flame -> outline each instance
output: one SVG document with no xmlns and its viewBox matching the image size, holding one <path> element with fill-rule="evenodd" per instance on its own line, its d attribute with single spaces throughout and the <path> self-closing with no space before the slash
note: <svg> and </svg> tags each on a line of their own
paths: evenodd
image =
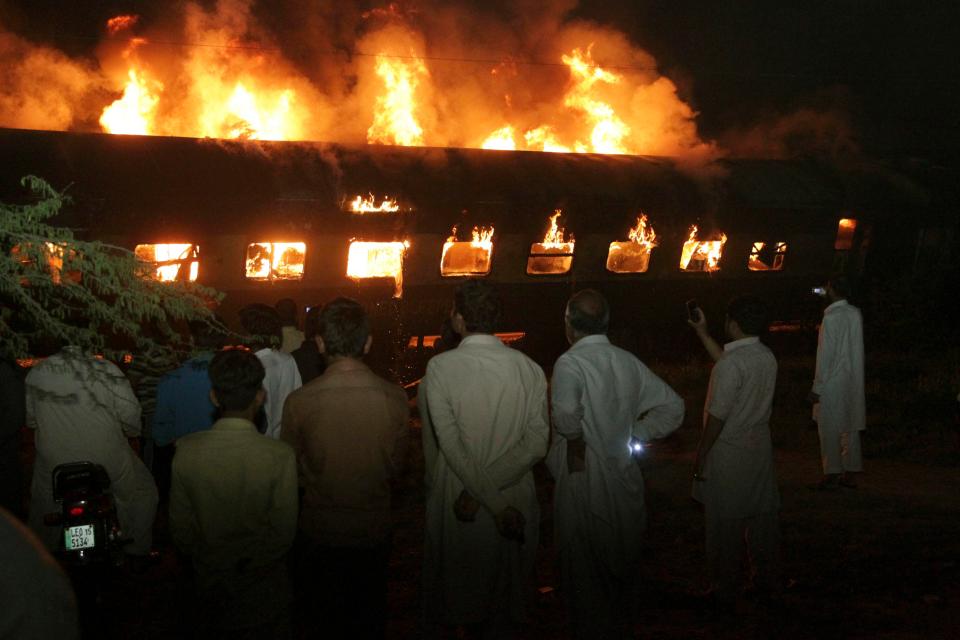
<svg viewBox="0 0 960 640">
<path fill-rule="evenodd" d="M 721 233 L 719 240 L 697 240 L 698 227 L 692 224 L 687 241 L 684 242 L 680 263 L 681 270 L 701 270 L 711 272 L 719 270 L 719 261 L 722 255 L 723 248 L 727 240 L 726 234 Z M 691 263 L 695 263 L 692 268 Z"/>
<path fill-rule="evenodd" d="M 377 56 L 375 70 L 384 82 L 386 92 L 377 98 L 373 122 L 367 132 L 367 139 L 370 143 L 393 144 L 404 146 L 420 146 L 424 144 L 423 131 L 416 117 L 416 92 L 421 80 L 429 75 L 423 60 L 419 58 L 405 59 L 389 58 L 382 54 Z"/>
<path fill-rule="evenodd" d="M 289 140 L 293 135 L 289 130 L 288 118 L 294 96 L 293 91 L 286 89 L 278 92 L 273 100 L 256 96 L 239 81 L 225 106 L 220 126 L 221 131 L 226 130 L 226 138 L 265 140 Z M 263 103 L 274 102 L 272 109 Z"/>
<path fill-rule="evenodd" d="M 591 52 L 593 43 L 584 51 L 576 47 L 570 56 L 562 55 L 562 61 L 569 66 L 575 83 L 564 99 L 564 104 L 571 108 L 584 111 L 587 119 L 593 126 L 590 137 L 590 148 L 594 153 L 613 154 L 630 153 L 623 141 L 630 133 L 630 127 L 618 117 L 611 106 L 595 97 L 594 86 L 599 83 L 616 84 L 621 81 L 622 77 L 603 69 L 592 60 Z M 587 146 L 583 143 L 577 142 L 578 150 L 586 150 Z"/>
<path fill-rule="evenodd" d="M 470 242 L 458 241 L 457 236 L 457 228 L 455 225 L 443 247 L 441 259 L 441 275 L 446 276 L 484 275 L 490 272 L 493 243 L 494 227 L 473 227 Z"/>
<path fill-rule="evenodd" d="M 123 15 L 118 15 L 109 19 L 106 24 L 107 31 L 112 36 L 117 34 L 118 32 L 132 28 L 139 20 L 139 16 L 132 14 L 127 14 Z"/>
<path fill-rule="evenodd" d="M 526 132 L 524 136 L 527 146 L 531 150 L 537 150 L 547 152 L 554 152 L 567 153 L 571 152 L 571 148 L 560 144 L 550 126 L 542 126 Z"/>
<path fill-rule="evenodd" d="M 156 82 L 150 83 L 139 73 L 131 67 L 128 71 L 128 81 L 120 98 L 104 109 L 99 121 L 104 130 L 109 133 L 135 135 L 148 135 L 152 133 L 152 122 L 159 99 L 157 93 L 162 90 L 163 86 Z M 150 84 L 154 84 L 155 90 L 151 89 Z"/>
<path fill-rule="evenodd" d="M 507 150 L 516 150 L 516 145 L 514 138 L 514 129 L 510 124 L 493 132 L 482 144 L 482 149 Z"/>
<path fill-rule="evenodd" d="M 657 245 L 656 234 L 649 222 L 646 214 L 641 214 L 638 218 L 635 226 L 628 231 L 628 242 L 610 242 L 606 268 L 613 273 L 635 273 L 646 272 L 649 266 L 650 254 Z"/>
<path fill-rule="evenodd" d="M 630 240 L 646 248 L 648 251 L 657 246 L 656 234 L 653 228 L 649 224 L 647 214 L 642 214 L 637 220 L 636 226 L 630 229 L 628 236 Z"/>
<path fill-rule="evenodd" d="M 379 205 L 376 204 L 373 194 L 368 194 L 368 198 L 363 198 L 359 195 L 350 203 L 350 211 L 357 213 L 382 212 L 397 212 L 400 208 L 397 200 L 388 197 L 384 197 Z"/>
<path fill-rule="evenodd" d="M 246 274 L 247 279 L 262 280 L 298 280 L 303 278 L 306 247 L 304 242 L 262 242 L 249 244 L 247 251 Z"/>
<path fill-rule="evenodd" d="M 753 242 L 751 253 L 748 259 L 748 269 L 752 271 L 778 271 L 783 269 L 783 264 L 788 245 L 784 242 L 777 242 L 774 248 L 773 259 L 770 264 L 763 261 L 762 253 L 766 246 L 766 242 Z"/>
<path fill-rule="evenodd" d="M 544 248 L 551 249 L 563 249 L 568 252 L 572 253 L 575 240 L 571 233 L 568 241 L 565 237 L 565 229 L 557 225 L 557 220 L 562 214 L 562 210 L 557 209 L 553 215 L 549 217 L 550 225 L 541 244 Z"/>
<path fill-rule="evenodd" d="M 368 242 L 351 240 L 348 256 L 347 276 L 354 279 L 360 279 L 382 277 L 392 277 L 395 282 L 395 290 L 394 297 L 402 297 L 403 273 L 403 257 L 410 245 L 409 241 L 379 242 Z"/>
<path fill-rule="evenodd" d="M 194 244 L 144 244 L 135 246 L 134 253 L 138 258 L 147 262 L 156 263 L 155 278 L 162 282 L 173 282 L 179 279 L 184 262 L 189 263 L 188 280 L 192 282 L 197 279 L 199 263 L 195 254 L 196 249 Z"/>
</svg>

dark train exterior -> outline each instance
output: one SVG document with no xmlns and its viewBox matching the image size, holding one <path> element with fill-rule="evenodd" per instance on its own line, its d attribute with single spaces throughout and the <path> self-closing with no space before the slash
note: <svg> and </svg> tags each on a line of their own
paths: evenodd
<svg viewBox="0 0 960 640">
<path fill-rule="evenodd" d="M 777 322 L 813 323 L 822 307 L 808 292 L 834 269 L 860 273 L 872 260 L 910 265 L 915 258 L 918 221 L 928 219 L 937 202 L 920 182 L 876 165 L 841 166 L 813 161 L 724 160 L 702 170 L 685 170 L 667 158 L 369 146 L 353 147 L 320 143 L 271 143 L 43 132 L 0 129 L 0 198 L 8 202 L 23 197 L 18 181 L 25 174 L 38 175 L 60 189 L 68 187 L 72 200 L 60 220 L 85 235 L 130 248 L 142 243 L 189 243 L 199 245 L 199 281 L 227 293 L 222 311 L 227 318 L 247 302 L 292 297 L 305 307 L 343 293 L 367 302 L 398 345 L 439 330 L 459 278 L 441 276 L 440 254 L 452 227 L 494 226 L 491 281 L 501 285 L 506 304 L 503 330 L 524 332 L 548 361 L 563 349 L 562 316 L 565 299 L 578 288 L 595 287 L 607 293 L 614 308 L 614 330 L 649 347 L 665 327 L 683 327 L 684 300 L 695 297 L 711 317 L 721 313 L 723 301 L 737 293 L 759 293 L 769 298 Z M 352 280 L 345 275 L 350 240 L 409 241 L 404 259 L 402 297 L 395 300 L 393 279 Z M 295 281 L 254 282 L 244 277 L 247 244 L 264 241 L 303 241 L 307 247 L 303 279 Z M 528 275 L 526 268 L 531 244 L 542 239 L 553 210 L 563 209 L 561 223 L 576 239 L 572 268 L 561 275 Z M 615 274 L 605 268 L 609 243 L 624 240 L 640 212 L 647 214 L 659 240 L 646 273 Z M 693 223 L 705 234 L 727 233 L 719 272 L 681 272 L 681 248 Z M 788 243 L 782 271 L 750 271 L 747 264 L 753 242 Z M 358 215 L 346 211 L 346 202 L 366 193 L 397 198 L 401 212 Z M 858 220 L 850 248 L 835 249 L 839 219 Z"/>
</svg>

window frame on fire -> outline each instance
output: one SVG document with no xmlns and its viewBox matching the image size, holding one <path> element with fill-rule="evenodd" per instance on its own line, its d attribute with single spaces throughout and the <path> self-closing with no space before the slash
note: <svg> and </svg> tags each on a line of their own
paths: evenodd
<svg viewBox="0 0 960 640">
<path fill-rule="evenodd" d="M 752 273 L 766 273 L 781 272 L 785 270 L 785 258 L 788 252 L 791 243 L 787 240 L 772 241 L 762 240 L 751 241 L 749 245 L 750 250 L 747 256 L 746 266 L 748 271 Z M 758 254 L 759 249 L 755 246 L 759 244 L 769 244 L 775 246 L 774 253 L 774 262 L 776 262 L 776 257 L 781 256 L 779 268 L 770 267 L 765 269 L 752 269 L 750 266 L 751 258 Z"/>
<path fill-rule="evenodd" d="M 201 248 L 199 242 L 184 241 L 186 242 L 146 242 L 136 243 L 132 251 L 136 257 L 144 262 L 156 262 L 156 260 L 152 261 L 143 260 L 136 256 L 137 250 L 141 247 L 152 247 L 174 245 L 186 245 L 193 248 L 194 252 L 195 258 L 186 261 L 190 264 L 196 263 L 197 274 L 195 278 L 188 277 L 186 282 L 200 282 L 202 262 L 200 252 Z M 163 280 L 157 277 L 157 267 L 154 267 L 152 278 L 157 282 L 166 283 L 178 282 L 178 279 L 168 280 Z"/>
<path fill-rule="evenodd" d="M 248 282 L 261 283 L 299 283 L 304 281 L 307 271 L 307 265 L 310 243 L 305 240 L 282 240 L 280 241 L 248 241 L 244 246 L 243 270 L 244 280 Z M 300 273 L 298 277 L 290 278 L 286 277 L 282 278 L 278 278 L 274 275 L 275 271 L 272 263 L 275 249 L 273 247 L 278 244 L 293 245 L 302 245 L 303 265 Z M 263 278 L 250 276 L 247 268 L 247 264 L 249 260 L 248 253 L 250 248 L 255 245 L 269 245 L 271 253 L 269 275 Z"/>
<path fill-rule="evenodd" d="M 439 266 L 439 271 L 440 277 L 445 279 L 468 278 L 486 278 L 492 275 L 494 268 L 494 256 L 495 250 L 494 242 L 491 237 L 491 245 L 488 256 L 488 268 L 486 272 L 482 273 L 454 273 L 450 274 L 444 273 L 443 260 L 444 257 L 443 248 L 447 243 L 446 239 L 441 246 L 441 260 Z M 454 244 L 472 244 L 472 241 L 468 240 L 466 241 L 454 241 Z"/>
</svg>

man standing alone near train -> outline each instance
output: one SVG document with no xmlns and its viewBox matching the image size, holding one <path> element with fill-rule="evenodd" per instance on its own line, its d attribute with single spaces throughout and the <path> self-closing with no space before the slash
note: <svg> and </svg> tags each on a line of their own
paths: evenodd
<svg viewBox="0 0 960 640">
<path fill-rule="evenodd" d="M 764 304 L 756 298 L 744 296 L 729 302 L 724 330 L 731 340 L 722 347 L 709 335 L 705 316 L 699 309 L 689 322 L 716 363 L 711 373 L 704 413 L 704 425 L 697 451 L 693 480 L 693 497 L 704 505 L 707 560 L 711 595 L 720 610 L 729 611 L 735 602 L 741 560 L 746 543 L 758 593 L 764 597 L 775 595 L 780 589 L 779 560 L 779 519 L 780 498 L 776 480 L 769 424 L 776 381 L 777 363 L 770 349 L 759 341 L 759 336 L 766 328 L 766 314 Z"/>
<path fill-rule="evenodd" d="M 487 283 L 470 279 L 457 288 L 451 321 L 454 330 L 464 338 L 457 347 L 431 358 L 418 397 L 423 429 L 426 493 L 426 522 L 423 577 L 424 636 L 437 636 L 441 624 L 464 627 L 470 637 L 511 637 L 522 621 L 539 539 L 539 512 L 532 468 L 546 453 L 548 437 L 546 379 L 540 367 L 521 352 L 507 347 L 493 333 L 501 315 L 501 303 L 496 291 Z"/>
<path fill-rule="evenodd" d="M 666 436 L 679 428 L 684 416 L 684 401 L 631 353 L 612 345 L 606 336 L 610 315 L 608 303 L 601 293 L 590 289 L 576 293 L 567 304 L 564 329 L 571 348 L 556 361 L 551 386 L 552 417 L 556 435 L 546 462 L 555 478 L 555 538 L 560 557 L 564 596 L 569 603 L 575 638 L 610 638 L 631 637 L 624 624 L 629 622 L 632 592 L 640 570 L 640 540 L 646 524 L 643 475 L 637 460 L 643 453 L 643 443 Z"/>
<path fill-rule="evenodd" d="M 856 488 L 855 474 L 862 471 L 860 433 L 865 427 L 864 354 L 862 316 L 858 308 L 848 303 L 847 298 L 850 292 L 850 283 L 846 276 L 836 275 L 831 277 L 826 287 L 826 294 L 830 303 L 825 310 L 819 333 L 815 378 L 810 396 L 813 407 L 813 417 L 817 421 L 821 447 L 821 456 L 824 479 L 814 487 L 820 489 L 835 489 L 841 486 Z"/>
</svg>

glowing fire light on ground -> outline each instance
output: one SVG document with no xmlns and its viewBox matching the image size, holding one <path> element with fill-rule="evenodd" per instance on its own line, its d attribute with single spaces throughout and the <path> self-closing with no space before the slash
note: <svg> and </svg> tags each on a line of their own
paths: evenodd
<svg viewBox="0 0 960 640">
<path fill-rule="evenodd" d="M 719 270 L 719 264 L 724 246 L 727 241 L 726 234 L 721 233 L 719 239 L 711 240 L 701 240 L 697 239 L 698 226 L 692 225 L 688 238 L 684 243 L 680 263 L 680 269 L 687 271 L 702 271 L 713 272 Z"/>
<path fill-rule="evenodd" d="M 380 278 L 385 277 L 393 278 L 395 283 L 395 290 L 394 297 L 402 297 L 403 273 L 403 257 L 410 245 L 409 241 L 379 242 L 351 241 L 348 257 L 347 276 L 354 279 Z"/>
<path fill-rule="evenodd" d="M 120 98 L 104 109 L 99 121 L 101 125 L 107 133 L 134 135 L 149 135 L 152 131 L 152 122 L 159 99 L 158 94 L 163 88 L 161 84 L 148 82 L 145 77 L 134 69 L 129 69 L 128 74 L 128 81 Z"/>
<path fill-rule="evenodd" d="M 397 200 L 389 197 L 384 197 L 378 205 L 375 198 L 372 194 L 368 194 L 368 197 L 364 198 L 358 194 L 350 204 L 350 211 L 357 213 L 362 213 L 397 212 L 400 208 Z"/>
<path fill-rule="evenodd" d="M 628 273 L 647 272 L 649 265 L 649 261 L 652 250 L 657 246 L 656 233 L 649 223 L 647 214 L 643 214 L 637 219 L 637 223 L 628 233 L 629 242 L 611 242 L 608 253 L 607 268 L 610 272 L 621 273 Z"/>
<path fill-rule="evenodd" d="M 542 242 L 532 244 L 528 259 L 527 272 L 531 274 L 551 274 L 566 273 L 571 268 L 575 244 L 575 240 L 572 234 L 567 238 L 564 228 L 558 225 L 558 220 L 562 213 L 558 208 L 550 218 L 550 225 Z"/>
<path fill-rule="evenodd" d="M 199 266 L 198 253 L 198 246 L 191 244 L 142 244 L 136 246 L 134 250 L 136 257 L 143 261 L 155 264 L 155 279 L 164 282 L 171 282 L 185 279 L 181 274 L 186 274 L 188 280 L 192 282 L 197 280 Z M 189 268 L 184 271 L 185 265 Z"/>
<path fill-rule="evenodd" d="M 473 227 L 471 241 L 457 241 L 457 229 L 455 225 L 443 248 L 441 262 L 441 275 L 446 276 L 458 276 L 485 275 L 490 272 L 492 255 L 494 227 Z"/>
<path fill-rule="evenodd" d="M 393 144 L 404 146 L 420 146 L 424 145 L 423 130 L 416 117 L 416 91 L 422 79 L 428 76 L 428 71 L 422 59 L 395 59 L 381 55 L 377 56 L 375 70 L 385 84 L 385 93 L 376 99 L 374 120 L 367 132 L 367 139 L 370 143 Z"/>
<path fill-rule="evenodd" d="M 262 242 L 250 244 L 247 249 L 246 270 L 246 278 L 254 280 L 298 280 L 303 278 L 306 247 L 304 242 Z"/>
</svg>

